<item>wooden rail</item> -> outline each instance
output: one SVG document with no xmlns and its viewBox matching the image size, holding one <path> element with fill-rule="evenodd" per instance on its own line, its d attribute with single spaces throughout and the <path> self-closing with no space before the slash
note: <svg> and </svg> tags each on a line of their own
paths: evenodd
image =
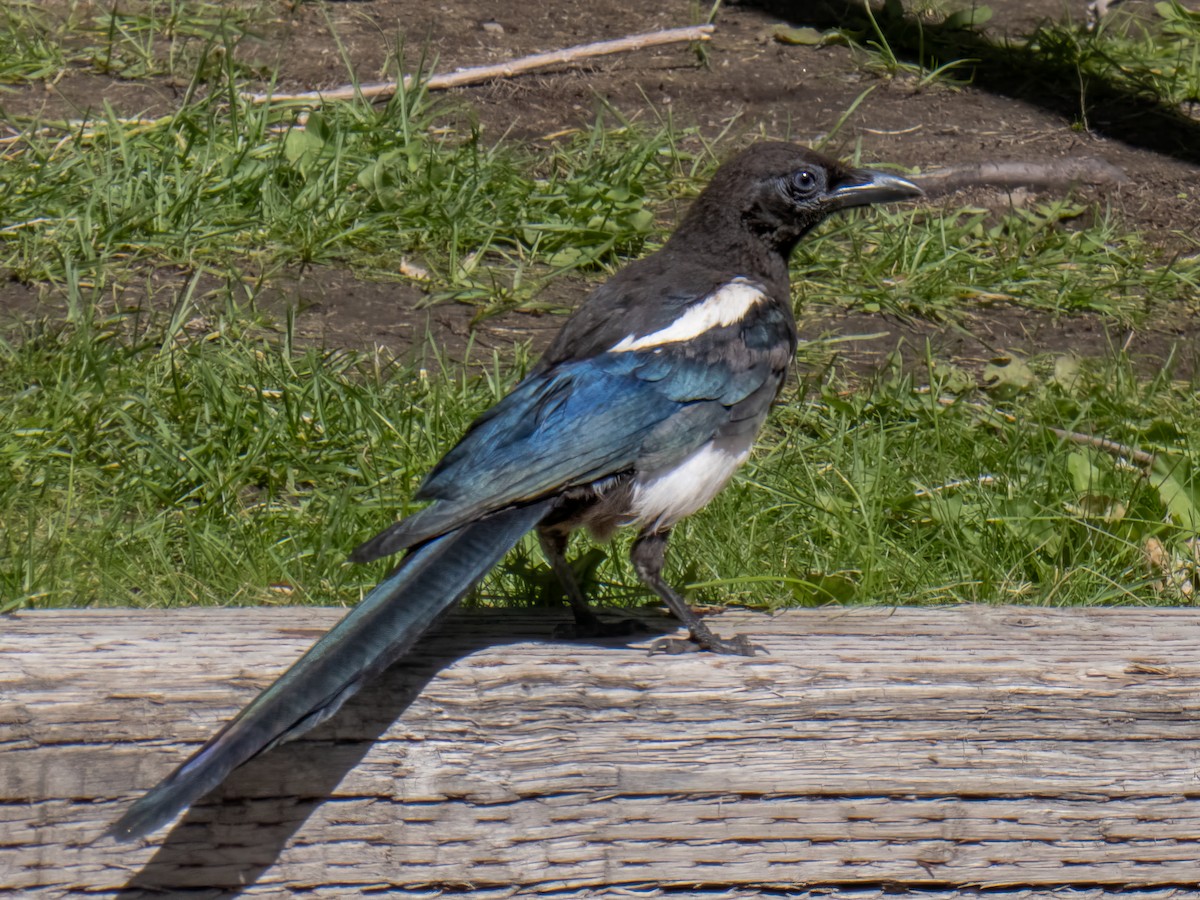
<svg viewBox="0 0 1200 900">
<path fill-rule="evenodd" d="M 660 896 L 750 897 L 791 889 L 864 899 L 902 888 L 946 898 L 971 888 L 993 888 L 995 897 L 1191 897 L 1200 877 L 1200 617 L 1194 610 L 969 608 L 925 609 L 850 608 L 766 614 L 730 613 L 713 620 L 722 633 L 747 632 L 771 654 L 751 659 L 707 656 L 649 657 L 639 646 L 578 644 L 552 640 L 555 613 L 457 613 L 412 661 L 397 667 L 308 737 L 250 762 L 209 800 L 145 844 L 91 843 L 137 793 L 153 784 L 255 694 L 342 614 L 329 609 L 104 610 L 24 613 L 0 620 L 0 896 L 167 896 L 205 887 L 248 896 L 348 897 L 396 887 L 413 896 Z"/>
</svg>

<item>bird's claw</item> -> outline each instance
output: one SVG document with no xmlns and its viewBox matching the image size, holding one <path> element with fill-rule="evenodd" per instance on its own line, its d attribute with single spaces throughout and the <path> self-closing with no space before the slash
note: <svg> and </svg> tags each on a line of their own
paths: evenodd
<svg viewBox="0 0 1200 900">
<path fill-rule="evenodd" d="M 706 635 L 693 635 L 686 639 L 672 638 L 664 638 L 654 642 L 650 648 L 650 655 L 664 654 L 677 655 L 706 651 L 723 655 L 735 655 L 753 657 L 758 651 L 767 654 L 765 647 L 751 643 L 747 635 L 739 634 L 727 640 L 710 633 Z"/>
</svg>

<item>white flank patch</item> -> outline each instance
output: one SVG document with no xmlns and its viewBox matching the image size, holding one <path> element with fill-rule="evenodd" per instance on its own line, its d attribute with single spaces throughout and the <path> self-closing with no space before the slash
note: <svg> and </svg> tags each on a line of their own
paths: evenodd
<svg viewBox="0 0 1200 900">
<path fill-rule="evenodd" d="M 655 332 L 639 337 L 629 335 L 611 348 L 611 352 L 624 352 L 640 350 L 691 340 L 714 328 L 728 326 L 740 321 L 757 304 L 767 298 L 761 287 L 740 276 L 711 293 L 689 308 L 670 325 Z"/>
<path fill-rule="evenodd" d="M 658 528 L 671 525 L 703 508 L 725 485 L 736 471 L 748 458 L 750 450 L 749 441 L 745 448 L 735 453 L 715 448 L 712 442 L 695 451 L 678 466 L 644 481 L 640 477 L 633 483 L 632 510 L 639 525 Z"/>
</svg>

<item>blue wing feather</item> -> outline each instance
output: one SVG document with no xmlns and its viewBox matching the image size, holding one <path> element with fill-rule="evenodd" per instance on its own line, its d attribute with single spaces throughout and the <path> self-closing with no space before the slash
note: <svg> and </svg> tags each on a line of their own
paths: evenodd
<svg viewBox="0 0 1200 900">
<path fill-rule="evenodd" d="M 666 466 L 708 442 L 729 421 L 731 412 L 746 403 L 763 410 L 773 396 L 793 349 L 785 346 L 779 362 L 778 322 L 743 322 L 710 333 L 711 341 L 674 343 L 636 351 L 606 352 L 585 359 L 565 361 L 535 372 L 475 421 L 462 439 L 431 471 L 414 497 L 434 502 L 358 547 L 350 558 L 360 562 L 378 558 L 451 530 L 483 514 L 633 470 L 636 466 Z"/>
</svg>

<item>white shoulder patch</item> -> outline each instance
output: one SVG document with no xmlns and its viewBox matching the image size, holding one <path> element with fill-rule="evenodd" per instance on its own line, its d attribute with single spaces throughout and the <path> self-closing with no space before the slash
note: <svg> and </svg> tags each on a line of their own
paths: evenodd
<svg viewBox="0 0 1200 900">
<path fill-rule="evenodd" d="M 671 324 L 657 331 L 638 337 L 630 334 L 611 348 L 611 352 L 624 352 L 640 350 L 691 340 L 712 329 L 731 325 L 743 319 L 754 306 L 766 299 L 766 295 L 760 286 L 740 276 L 720 287 L 687 309 Z"/>
</svg>

